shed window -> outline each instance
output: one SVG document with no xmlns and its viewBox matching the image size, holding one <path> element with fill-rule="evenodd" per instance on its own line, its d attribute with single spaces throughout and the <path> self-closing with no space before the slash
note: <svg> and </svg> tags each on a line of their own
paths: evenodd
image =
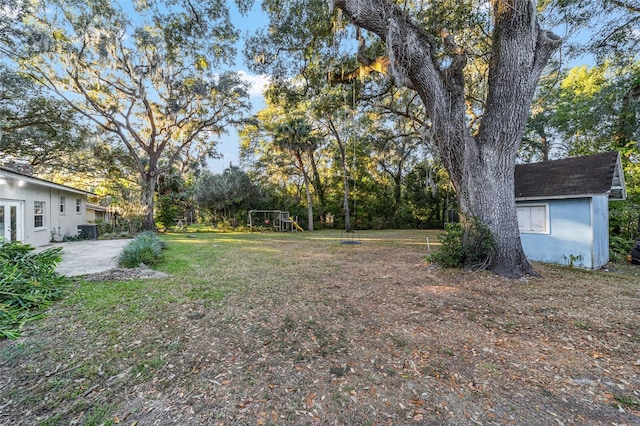
<svg viewBox="0 0 640 426">
<path fill-rule="evenodd" d="M 517 206 L 517 216 L 520 233 L 549 233 L 548 204 L 541 205 L 537 205 Z"/>
<path fill-rule="evenodd" d="M 76 213 L 79 214 L 81 213 L 81 199 L 76 199 Z"/>
<path fill-rule="evenodd" d="M 43 228 L 44 226 L 44 219 L 45 203 L 41 201 L 34 201 L 34 228 L 38 229 L 39 228 Z"/>
<path fill-rule="evenodd" d="M 67 211 L 66 210 L 65 196 L 60 196 L 59 201 L 59 209 L 61 214 L 63 214 Z"/>
</svg>

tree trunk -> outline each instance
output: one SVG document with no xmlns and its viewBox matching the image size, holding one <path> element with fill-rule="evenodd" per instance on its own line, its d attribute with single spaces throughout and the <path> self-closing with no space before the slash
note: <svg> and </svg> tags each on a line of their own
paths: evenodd
<svg viewBox="0 0 640 426">
<path fill-rule="evenodd" d="M 146 171 L 143 175 L 143 183 L 141 203 L 145 206 L 144 215 L 142 226 L 142 230 L 156 231 L 154 216 L 154 199 L 157 183 L 157 174 L 153 171 Z"/>
<path fill-rule="evenodd" d="M 617 120 L 615 127 L 613 136 L 615 147 L 620 150 L 626 150 L 633 149 L 633 135 L 638 126 L 638 118 L 636 112 L 637 105 L 640 98 L 640 79 L 636 78 L 631 84 L 627 91 L 623 95 Z"/>
<path fill-rule="evenodd" d="M 303 174 L 304 183 L 305 187 L 307 201 L 308 219 L 308 231 L 314 231 L 313 208 L 313 204 L 310 189 L 310 185 L 309 178 L 303 163 L 300 151 L 296 150 L 295 154 L 298 164 Z"/>
<path fill-rule="evenodd" d="M 343 178 L 343 212 L 345 224 L 345 232 L 352 232 L 351 220 L 350 220 L 349 197 L 349 180 L 346 155 L 346 148 L 342 141 L 341 136 L 336 127 L 331 119 L 328 120 L 328 125 L 336 140 L 339 149 Z"/>
<path fill-rule="evenodd" d="M 340 138 L 341 137 L 336 136 L 341 158 L 341 163 L 343 175 L 343 184 L 344 188 L 343 195 L 343 207 L 345 226 L 345 232 L 352 232 L 352 227 L 350 219 L 349 196 L 349 179 L 347 165 L 346 154 L 345 147 Z"/>
<path fill-rule="evenodd" d="M 397 172 L 393 175 L 394 187 L 393 194 L 394 192 L 394 212 L 398 213 L 402 200 L 402 186 L 403 168 L 402 161 L 398 167 Z"/>
<path fill-rule="evenodd" d="M 539 28 L 535 5 L 531 0 L 498 0 L 491 2 L 493 8 L 494 26 L 491 43 L 492 49 L 488 78 L 488 92 L 482 121 L 475 135 L 471 135 L 466 114 L 464 68 L 466 64 L 464 49 L 456 44 L 453 36 L 443 29 L 443 44 L 449 55 L 449 66 L 444 69 L 431 48 L 437 44 L 431 35 L 399 7 L 384 0 L 335 0 L 335 5 L 347 13 L 355 24 L 376 34 L 385 41 L 390 65 L 390 73 L 396 85 L 406 85 L 418 93 L 433 124 L 432 130 L 440 155 L 455 188 L 462 215 L 476 217 L 490 229 L 496 243 L 490 269 L 505 277 L 516 278 L 535 273 L 524 253 L 519 236 L 514 195 L 514 176 L 516 155 L 522 139 L 530 107 L 541 72 L 552 54 L 559 46 L 561 38 Z"/>
<path fill-rule="evenodd" d="M 510 278 L 518 278 L 523 276 L 536 274 L 523 251 L 518 227 L 514 194 L 514 171 L 509 162 L 501 158 L 502 152 L 483 151 L 478 165 L 469 168 L 468 180 L 468 190 L 462 193 L 466 195 L 467 215 L 475 217 L 488 227 L 494 239 L 495 247 L 492 256 L 491 269 L 498 274 Z"/>
<path fill-rule="evenodd" d="M 549 161 L 550 157 L 550 142 L 545 132 L 541 137 L 542 151 L 542 161 Z"/>
<path fill-rule="evenodd" d="M 312 200 L 309 180 L 305 172 L 305 174 L 304 178 L 305 184 L 306 193 L 308 208 L 307 206 L 308 214 L 308 231 L 314 231 L 314 224 L 313 209 Z"/>
<path fill-rule="evenodd" d="M 318 204 L 316 210 L 320 217 L 322 223 L 324 220 L 324 209 L 326 204 L 325 199 L 324 188 L 321 181 L 316 162 L 313 154 L 310 150 L 309 155 L 313 178 L 313 185 L 314 191 L 318 196 Z"/>
</svg>

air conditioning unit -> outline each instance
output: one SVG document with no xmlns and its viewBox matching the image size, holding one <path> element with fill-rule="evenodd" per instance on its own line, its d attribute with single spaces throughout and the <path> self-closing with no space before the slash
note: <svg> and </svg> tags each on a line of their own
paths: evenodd
<svg viewBox="0 0 640 426">
<path fill-rule="evenodd" d="M 95 224 L 88 224 L 86 225 L 79 225 L 78 228 L 78 236 L 83 239 L 97 239 L 98 235 L 97 225 Z"/>
</svg>

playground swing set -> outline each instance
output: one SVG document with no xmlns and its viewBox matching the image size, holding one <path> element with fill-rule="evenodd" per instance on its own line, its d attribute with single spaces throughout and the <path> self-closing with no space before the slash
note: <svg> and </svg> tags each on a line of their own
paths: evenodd
<svg viewBox="0 0 640 426">
<path fill-rule="evenodd" d="M 259 226 L 268 228 L 270 227 L 277 232 L 288 232 L 297 231 L 304 232 L 303 228 L 292 218 L 288 211 L 274 210 L 250 210 L 248 213 L 248 218 L 247 222 L 250 230 L 253 232 L 254 228 Z M 359 231 L 352 227 L 349 227 L 342 232 L 340 240 L 340 244 L 345 245 L 361 245 Z M 353 209 L 352 211 L 354 219 L 356 215 L 356 185 L 355 178 L 353 178 Z M 352 168 L 354 175 L 356 170 L 356 144 L 354 140 L 353 147 L 353 164 Z M 355 89 L 352 83 L 353 99 L 353 107 L 355 110 Z"/>
<path fill-rule="evenodd" d="M 279 232 L 290 232 L 295 231 L 304 232 L 303 228 L 291 216 L 288 211 L 274 210 L 250 210 L 248 213 L 248 218 L 247 222 L 250 230 L 253 231 L 255 226 L 270 228 L 274 231 Z"/>
</svg>

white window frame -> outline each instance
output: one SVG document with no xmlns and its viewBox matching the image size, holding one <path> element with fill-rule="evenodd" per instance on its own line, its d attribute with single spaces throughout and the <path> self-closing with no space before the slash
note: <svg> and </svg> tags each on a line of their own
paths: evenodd
<svg viewBox="0 0 640 426">
<path fill-rule="evenodd" d="M 82 200 L 80 198 L 76 198 L 76 214 L 81 214 L 82 210 L 81 208 L 82 206 Z"/>
<path fill-rule="evenodd" d="M 550 234 L 549 203 L 529 203 L 527 204 L 519 204 L 516 206 L 517 210 L 518 224 L 519 232 L 522 234 Z M 541 211 L 544 211 L 544 217 L 542 220 L 532 221 L 531 219 L 532 213 L 539 215 Z M 526 223 L 522 223 L 526 216 L 527 220 Z"/>
<path fill-rule="evenodd" d="M 34 224 L 34 230 L 42 230 L 46 229 L 46 218 L 45 214 L 46 210 L 46 203 L 43 201 L 34 201 L 34 212 L 33 216 Z M 36 217 L 41 217 L 42 224 L 39 226 L 36 225 Z M 40 208 L 37 207 L 40 206 Z M 40 213 L 37 212 L 40 211 Z"/>
<path fill-rule="evenodd" d="M 66 197 L 64 196 L 60 196 L 59 199 L 59 213 L 62 215 L 66 214 Z"/>
</svg>

